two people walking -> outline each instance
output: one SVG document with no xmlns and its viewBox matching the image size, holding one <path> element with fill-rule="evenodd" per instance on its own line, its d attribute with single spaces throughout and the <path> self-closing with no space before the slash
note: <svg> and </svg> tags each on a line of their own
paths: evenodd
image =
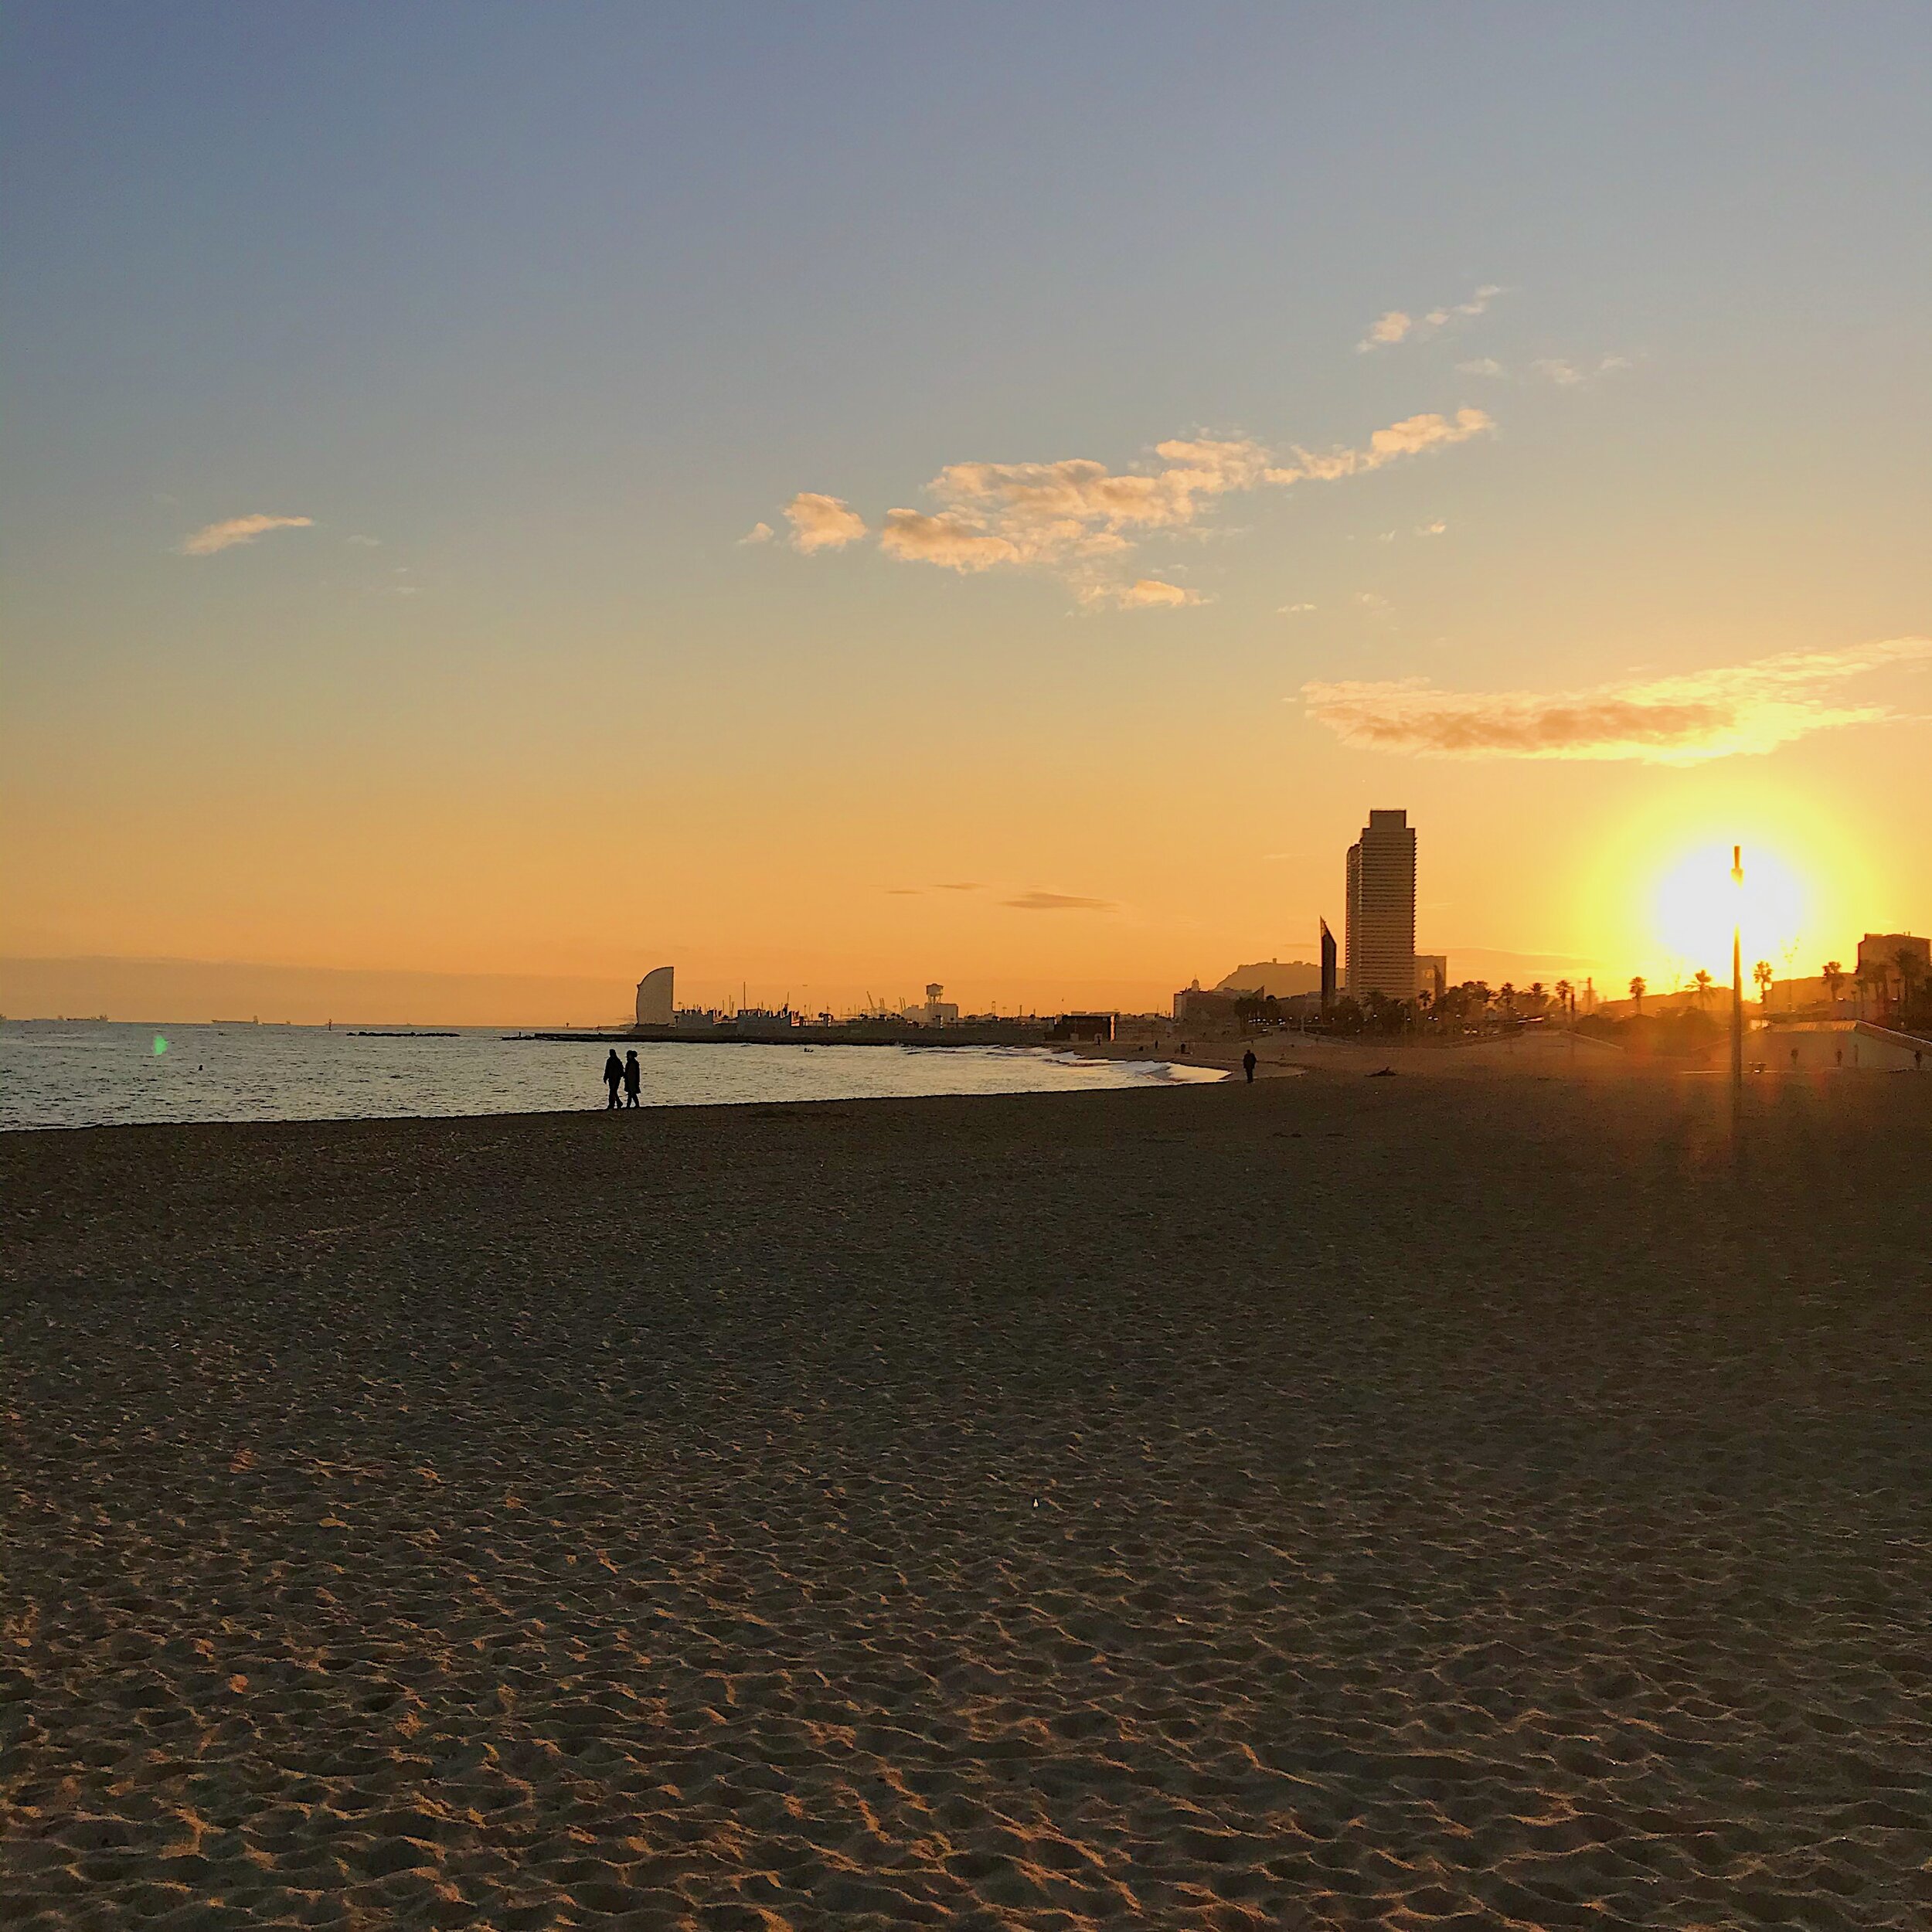
<svg viewBox="0 0 1932 1932">
<path fill-rule="evenodd" d="M 603 1076 L 608 1093 L 607 1111 L 638 1107 L 641 1104 L 641 1071 L 635 1049 L 630 1050 L 621 1063 L 613 1048 L 607 1056 Z M 625 1097 L 620 1101 L 620 1087 Z"/>
</svg>

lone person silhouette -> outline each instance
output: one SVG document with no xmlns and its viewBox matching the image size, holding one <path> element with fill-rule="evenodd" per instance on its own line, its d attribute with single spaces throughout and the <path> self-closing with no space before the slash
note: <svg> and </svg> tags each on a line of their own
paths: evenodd
<svg viewBox="0 0 1932 1932">
<path fill-rule="evenodd" d="M 621 1107 L 620 1089 L 624 1080 L 624 1067 L 613 1047 L 607 1055 L 603 1076 L 608 1090 L 607 1111 L 617 1110 Z"/>
<path fill-rule="evenodd" d="M 635 1108 L 640 1107 L 641 1068 L 635 1049 L 627 1052 L 623 1072 L 623 1078 L 627 1108 Z"/>
<path fill-rule="evenodd" d="M 1257 1060 L 1253 1050 L 1250 1048 L 1244 1051 L 1241 1063 L 1247 1083 L 1253 1083 L 1257 1063 Z"/>
</svg>

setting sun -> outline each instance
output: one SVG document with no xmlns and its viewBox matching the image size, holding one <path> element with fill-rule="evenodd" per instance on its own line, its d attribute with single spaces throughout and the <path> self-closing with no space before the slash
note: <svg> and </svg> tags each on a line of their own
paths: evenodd
<svg viewBox="0 0 1932 1932">
<path fill-rule="evenodd" d="M 1720 980 L 1729 979 L 1733 930 L 1740 927 L 1745 970 L 1760 958 L 1770 961 L 1783 976 L 1815 923 L 1812 896 L 1799 876 L 1774 850 L 1744 848 L 1743 886 L 1734 884 L 1731 875 L 1733 846 L 1720 842 L 1700 845 L 1673 862 L 1656 886 L 1654 903 L 1654 944 L 1685 979 L 1703 968 Z"/>
</svg>

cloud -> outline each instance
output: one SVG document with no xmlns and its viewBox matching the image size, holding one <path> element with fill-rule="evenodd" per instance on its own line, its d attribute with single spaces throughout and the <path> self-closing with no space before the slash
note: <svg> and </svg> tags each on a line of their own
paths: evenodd
<svg viewBox="0 0 1932 1932">
<path fill-rule="evenodd" d="M 1295 447 L 1293 464 L 1267 468 L 1264 480 L 1284 485 L 1304 480 L 1332 481 L 1372 471 L 1400 459 L 1464 442 L 1494 431 L 1494 421 L 1483 410 L 1464 406 L 1451 418 L 1437 413 L 1418 414 L 1372 432 L 1367 449 L 1338 447 L 1321 454 Z"/>
<path fill-rule="evenodd" d="M 931 516 L 910 509 L 894 509 L 888 512 L 879 537 L 880 547 L 887 555 L 905 560 L 923 561 L 966 573 L 981 571 L 998 563 L 1023 561 L 1022 551 L 1012 541 L 978 529 L 962 515 L 949 512 Z"/>
<path fill-rule="evenodd" d="M 1427 523 L 1417 526 L 1415 534 L 1420 536 L 1439 536 L 1445 533 L 1448 526 L 1445 520 L 1437 518 Z"/>
<path fill-rule="evenodd" d="M 1562 387 L 1580 386 L 1633 366 L 1629 357 L 1607 353 L 1591 362 L 1578 362 L 1560 358 L 1543 358 L 1532 362 L 1523 372 L 1522 380 L 1547 382 Z M 1505 365 L 1492 359 L 1485 358 L 1457 364 L 1458 372 L 1499 379 L 1512 379 L 1511 372 Z"/>
<path fill-rule="evenodd" d="M 1100 899 L 1033 890 L 1003 900 L 1001 903 L 1010 908 L 1032 911 L 1106 911 L 1117 909 L 1114 903 Z"/>
<path fill-rule="evenodd" d="M 774 534 L 772 526 L 762 520 L 755 523 L 752 529 L 736 541 L 740 546 L 758 545 L 771 542 Z"/>
<path fill-rule="evenodd" d="M 1300 602 L 1278 608 L 1277 614 L 1299 614 L 1314 611 L 1318 607 L 1311 602 Z"/>
<path fill-rule="evenodd" d="M 1901 715 L 1882 704 L 1841 702 L 1838 692 L 1848 679 L 1890 666 L 1932 661 L 1932 638 L 1906 637 L 1825 652 L 1792 652 L 1679 676 L 1613 683 L 1564 693 L 1445 692 L 1421 679 L 1379 682 L 1308 683 L 1301 692 L 1308 714 L 1352 747 L 1420 756 L 1641 761 L 1683 765 L 1732 755 L 1761 753 L 1821 730 L 1897 719 Z"/>
<path fill-rule="evenodd" d="M 1081 600 L 1087 604 L 1106 604 L 1118 609 L 1166 609 L 1199 605 L 1208 601 L 1199 591 L 1152 578 L 1141 578 L 1126 586 L 1097 587 L 1081 594 Z"/>
<path fill-rule="evenodd" d="M 1173 439 L 1155 444 L 1145 467 L 1117 472 L 1089 457 L 1019 463 L 962 462 L 946 466 L 926 488 L 934 508 L 894 507 L 886 512 L 876 539 L 886 556 L 975 575 L 1001 566 L 1057 569 L 1072 583 L 1082 604 L 1122 609 L 1179 607 L 1207 600 L 1158 577 L 1134 574 L 1128 561 L 1150 537 L 1197 535 L 1199 523 L 1223 498 L 1262 488 L 1338 480 L 1491 433 L 1495 426 L 1485 411 L 1465 407 L 1454 415 L 1417 414 L 1372 432 L 1366 445 L 1315 453 L 1296 447 L 1287 460 L 1253 439 Z M 867 533 L 865 522 L 840 498 L 803 492 L 785 509 L 801 551 L 840 547 Z"/>
<path fill-rule="evenodd" d="M 951 892 L 971 892 L 984 889 L 981 882 L 939 882 L 936 886 L 937 889 Z"/>
<path fill-rule="evenodd" d="M 352 534 L 344 539 L 347 545 L 359 547 L 382 547 L 382 540 L 365 534 Z"/>
<path fill-rule="evenodd" d="M 182 554 L 192 556 L 209 556 L 238 545 L 251 543 L 266 532 L 281 529 L 313 527 L 313 519 L 305 516 L 283 516 L 257 513 L 209 524 L 184 539 L 180 547 Z"/>
<path fill-rule="evenodd" d="M 793 526 L 792 545 L 800 552 L 809 554 L 826 549 L 839 549 L 866 535 L 867 527 L 862 519 L 840 498 L 812 492 L 800 492 L 786 505 L 784 513 Z"/>
<path fill-rule="evenodd" d="M 1414 318 L 1404 311 L 1386 311 L 1373 323 L 1357 346 L 1359 352 L 1366 352 L 1376 347 L 1396 344 L 1406 339 L 1415 326 Z"/>
<path fill-rule="evenodd" d="M 1542 359 L 1532 362 L 1530 369 L 1532 376 L 1563 387 L 1577 386 L 1631 366 L 1628 358 L 1614 355 L 1604 355 L 1593 365 L 1579 365 L 1563 359 Z"/>
<path fill-rule="evenodd" d="M 1500 285 L 1485 285 L 1476 289 L 1465 302 L 1431 309 L 1419 317 L 1400 310 L 1389 310 L 1375 321 L 1357 345 L 1358 352 L 1368 352 L 1379 348 L 1425 338 L 1458 320 L 1483 315 L 1503 290 Z"/>
</svg>

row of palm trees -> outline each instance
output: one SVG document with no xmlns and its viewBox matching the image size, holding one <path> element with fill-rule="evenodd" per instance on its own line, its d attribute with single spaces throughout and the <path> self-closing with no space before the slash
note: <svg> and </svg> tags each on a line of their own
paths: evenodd
<svg viewBox="0 0 1932 1932">
<path fill-rule="evenodd" d="M 1862 1007 L 1869 996 L 1872 1004 L 1883 1006 L 1895 972 L 1900 988 L 1898 1005 L 1902 1009 L 1910 1006 L 1920 981 L 1921 961 L 1913 948 L 1900 947 L 1889 966 L 1878 960 L 1863 962 L 1852 977 L 1859 986 Z M 1825 963 L 1820 974 L 1834 1014 L 1848 977 L 1840 961 L 1831 959 Z M 1762 1009 L 1767 1011 L 1776 972 L 1770 961 L 1760 959 L 1751 970 Z M 1699 1010 L 1703 1010 L 1716 984 L 1708 971 L 1701 968 L 1693 975 L 1692 985 Z M 1636 1012 L 1640 1015 L 1649 987 L 1642 975 L 1634 975 L 1628 981 L 1628 991 Z"/>
</svg>

